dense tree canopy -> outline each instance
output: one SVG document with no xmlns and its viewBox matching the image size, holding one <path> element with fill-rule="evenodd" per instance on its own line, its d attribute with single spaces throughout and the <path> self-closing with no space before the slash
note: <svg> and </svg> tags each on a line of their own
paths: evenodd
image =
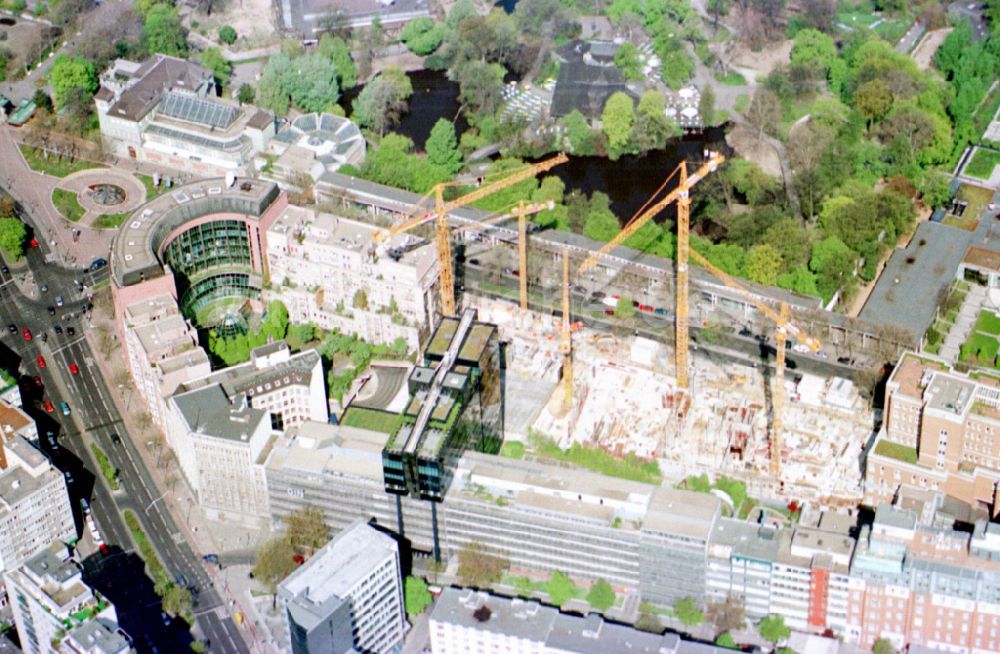
<svg viewBox="0 0 1000 654">
<path fill-rule="evenodd" d="M 143 36 L 146 49 L 151 53 L 158 53 L 178 57 L 183 57 L 187 55 L 188 49 L 186 38 L 186 32 L 181 23 L 177 10 L 168 4 L 162 3 L 152 4 L 145 16 Z"/>
<path fill-rule="evenodd" d="M 398 122 L 408 105 L 408 100 L 413 90 L 409 77 L 400 68 L 390 67 L 368 82 L 353 103 L 353 119 L 361 125 L 382 135 L 388 127 Z"/>
<path fill-rule="evenodd" d="M 93 64 L 88 60 L 79 56 L 73 58 L 60 53 L 54 60 L 48 76 L 53 89 L 55 102 L 58 107 L 64 107 L 71 94 L 75 91 L 83 92 L 89 97 L 96 92 L 99 84 L 97 72 Z"/>
</svg>

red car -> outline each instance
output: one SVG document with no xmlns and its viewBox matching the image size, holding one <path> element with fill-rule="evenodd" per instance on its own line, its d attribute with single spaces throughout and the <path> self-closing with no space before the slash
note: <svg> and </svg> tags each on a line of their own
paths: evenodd
<svg viewBox="0 0 1000 654">
<path fill-rule="evenodd" d="M 36 239 L 32 238 L 29 242 L 29 246 L 33 248 L 39 247 L 39 243 Z"/>
<path fill-rule="evenodd" d="M 71 373 L 71 374 L 76 375 L 79 373 L 79 369 L 76 363 L 69 363 L 68 368 Z"/>
<path fill-rule="evenodd" d="M 42 381 L 39 376 L 33 376 L 33 381 L 36 386 L 37 387 L 42 389 L 43 385 Z"/>
<path fill-rule="evenodd" d="M 32 335 L 31 331 L 27 328 L 23 328 L 22 330 L 22 334 L 25 340 L 28 341 L 32 340 Z"/>
<path fill-rule="evenodd" d="M 38 355 L 36 358 L 37 363 L 39 367 L 44 368 L 46 367 L 46 363 L 44 358 L 42 355 Z"/>
<path fill-rule="evenodd" d="M 45 411 L 49 413 L 53 413 L 54 411 L 54 406 L 51 401 L 45 401 L 44 404 Z"/>
<path fill-rule="evenodd" d="M 107 544 L 103 543 L 102 542 L 99 546 L 99 550 L 101 554 L 105 555 L 109 555 L 111 553 L 109 548 Z"/>
</svg>

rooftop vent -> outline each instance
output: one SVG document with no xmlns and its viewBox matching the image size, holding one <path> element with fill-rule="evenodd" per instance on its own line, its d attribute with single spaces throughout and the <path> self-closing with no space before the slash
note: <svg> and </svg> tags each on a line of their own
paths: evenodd
<svg viewBox="0 0 1000 654">
<path fill-rule="evenodd" d="M 492 614 L 491 610 L 488 606 L 484 605 L 478 608 L 473 612 L 473 616 L 478 622 L 482 623 L 487 622 L 490 618 Z"/>
</svg>

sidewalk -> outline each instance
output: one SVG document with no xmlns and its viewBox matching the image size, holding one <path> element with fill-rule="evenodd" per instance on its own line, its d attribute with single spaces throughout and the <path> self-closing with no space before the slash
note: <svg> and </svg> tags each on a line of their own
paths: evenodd
<svg viewBox="0 0 1000 654">
<path fill-rule="evenodd" d="M 228 550 L 244 551 L 247 547 L 259 545 L 261 534 L 229 523 L 212 522 L 205 518 L 179 469 L 169 470 L 156 464 L 165 455 L 167 446 L 155 459 L 149 447 L 147 437 L 150 433 L 138 427 L 136 417 L 144 401 L 131 386 L 131 379 L 128 386 L 118 388 L 119 393 L 111 392 L 124 423 L 123 437 L 132 438 L 143 463 L 149 471 L 165 505 L 197 556 L 209 553 L 222 553 Z M 207 565 L 208 572 L 214 579 L 213 584 L 225 603 L 222 609 L 231 615 L 241 611 L 245 617 L 244 626 L 249 628 L 247 640 L 259 653 L 272 651 L 262 647 L 256 632 L 256 625 L 261 623 L 260 617 L 243 595 L 233 596 L 227 576 L 213 565 Z M 115 334 L 112 318 L 96 310 L 93 314 L 93 328 L 86 330 L 85 335 L 96 354 L 96 364 L 114 391 L 114 381 L 125 369 L 120 344 L 116 344 L 109 356 L 103 358 L 97 334 L 104 328 Z M 172 472 L 178 480 L 169 488 L 165 479 L 168 472 Z"/>
</svg>

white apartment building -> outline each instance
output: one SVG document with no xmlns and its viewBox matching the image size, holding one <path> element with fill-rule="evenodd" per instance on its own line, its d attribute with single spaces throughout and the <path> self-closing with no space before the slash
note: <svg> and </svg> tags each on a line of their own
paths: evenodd
<svg viewBox="0 0 1000 654">
<path fill-rule="evenodd" d="M 375 226 L 290 205 L 267 231 L 268 274 L 273 296 L 286 304 L 291 322 L 312 322 L 325 329 L 338 329 L 345 333 L 356 333 L 364 340 L 375 343 L 389 343 L 398 338 L 405 339 L 410 350 L 416 350 L 430 331 L 436 307 L 439 270 L 434 246 L 415 237 L 397 236 L 377 246 L 374 241 Z"/>
<path fill-rule="evenodd" d="M 344 654 L 355 651 L 387 653 L 398 652 L 402 648 L 405 623 L 402 583 L 398 547 L 394 539 L 370 526 L 361 520 L 357 520 L 314 554 L 310 559 L 278 585 L 278 595 L 285 609 L 292 654 Z"/>
<path fill-rule="evenodd" d="M 6 586 L 22 649 L 28 654 L 40 654 L 72 652 L 82 654 L 122 654 L 130 650 L 128 642 L 118 629 L 115 607 L 83 582 L 80 566 L 75 560 L 67 558 L 65 545 L 57 542 L 27 560 L 20 566 L 5 573 Z"/>
<path fill-rule="evenodd" d="M 57 541 L 68 542 L 77 536 L 70 501 L 63 474 L 54 468 L 47 457 L 24 437 L 19 435 L 3 444 L 7 467 L 0 472 L 0 568 L 10 571 L 19 566 L 27 559 Z"/>
<path fill-rule="evenodd" d="M 248 363 L 224 369 L 181 385 L 168 403 L 166 430 L 169 444 L 176 454 L 181 469 L 207 516 L 218 518 L 223 516 L 255 525 L 269 517 L 264 463 L 278 432 L 309 420 L 326 422 L 329 417 L 321 357 L 313 350 L 292 355 L 284 341 L 266 345 L 254 350 Z"/>
<path fill-rule="evenodd" d="M 443 589 L 428 620 L 433 654 L 719 654 L 730 650 L 704 644 L 685 641 L 674 633 L 658 634 L 642 631 L 630 626 L 605 622 L 596 612 L 586 616 L 563 614 L 553 607 L 541 605 L 538 601 L 496 596 L 485 592 L 450 587 Z"/>
<path fill-rule="evenodd" d="M 128 305 L 125 309 L 124 330 L 125 356 L 136 390 L 144 401 L 155 424 L 163 428 L 167 398 L 184 382 L 211 374 L 211 367 L 207 354 L 198 345 L 197 330 L 181 315 L 174 297 L 167 295 L 160 295 Z"/>
</svg>

